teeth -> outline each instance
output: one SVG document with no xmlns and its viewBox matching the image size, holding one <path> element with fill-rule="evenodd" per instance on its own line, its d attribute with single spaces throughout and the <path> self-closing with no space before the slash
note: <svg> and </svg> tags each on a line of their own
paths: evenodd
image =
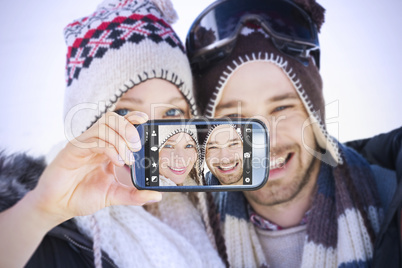
<svg viewBox="0 0 402 268">
<path fill-rule="evenodd" d="M 283 167 L 285 163 L 285 158 L 284 157 L 281 157 L 277 158 L 276 162 L 278 167 Z"/>
<path fill-rule="evenodd" d="M 280 168 L 284 166 L 285 162 L 286 159 L 283 157 L 279 157 L 274 160 L 270 162 L 270 169 L 273 169 Z"/>
<path fill-rule="evenodd" d="M 184 168 L 176 168 L 170 167 L 172 170 L 177 171 L 182 171 L 186 169 Z"/>
<path fill-rule="evenodd" d="M 237 164 L 232 164 L 234 165 L 223 167 L 225 166 L 221 166 L 219 167 L 223 170 L 228 170 L 233 169 L 236 165 Z"/>
</svg>

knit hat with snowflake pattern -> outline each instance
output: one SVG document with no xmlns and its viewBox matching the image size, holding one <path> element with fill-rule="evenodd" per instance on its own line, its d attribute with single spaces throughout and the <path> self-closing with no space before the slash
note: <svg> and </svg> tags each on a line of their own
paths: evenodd
<svg viewBox="0 0 402 268">
<path fill-rule="evenodd" d="M 193 98 L 192 80 L 190 68 L 182 42 L 169 24 L 174 22 L 178 18 L 170 0 L 106 0 L 99 5 L 94 13 L 86 17 L 74 21 L 65 27 L 64 33 L 67 46 L 66 80 L 67 84 L 64 105 L 65 133 L 69 139 L 78 136 L 95 122 L 106 112 L 114 110 L 114 105 L 125 92 L 139 84 L 153 78 L 163 79 L 177 86 L 189 104 L 192 114 L 196 116 L 196 110 Z"/>
</svg>

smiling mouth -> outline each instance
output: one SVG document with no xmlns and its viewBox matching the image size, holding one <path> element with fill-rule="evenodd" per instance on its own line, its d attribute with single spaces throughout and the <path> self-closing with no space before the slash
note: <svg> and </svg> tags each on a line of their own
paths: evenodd
<svg viewBox="0 0 402 268">
<path fill-rule="evenodd" d="M 293 155 L 293 153 L 291 153 L 286 156 L 287 157 L 279 157 L 272 161 L 271 159 L 270 164 L 270 170 L 276 170 L 274 169 L 284 168 L 285 166 Z"/>
<path fill-rule="evenodd" d="M 239 164 L 239 162 L 235 162 L 237 163 L 233 163 L 226 165 L 217 166 L 217 167 L 221 172 L 226 173 L 227 173 L 231 172 L 236 169 Z"/>
<path fill-rule="evenodd" d="M 175 174 L 180 175 L 184 174 L 187 168 L 185 167 L 179 168 L 175 168 L 168 166 L 169 169 Z"/>
</svg>

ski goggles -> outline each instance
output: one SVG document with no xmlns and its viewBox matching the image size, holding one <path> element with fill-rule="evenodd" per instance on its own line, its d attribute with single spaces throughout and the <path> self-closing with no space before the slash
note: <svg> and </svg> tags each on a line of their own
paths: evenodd
<svg viewBox="0 0 402 268">
<path fill-rule="evenodd" d="M 256 28 L 261 28 L 271 39 L 276 47 L 282 52 L 295 58 L 307 66 L 311 56 L 319 69 L 320 52 L 318 36 L 316 27 L 308 14 L 293 2 L 286 0 L 220 0 L 207 7 L 197 18 L 192 25 L 186 37 L 186 46 L 187 52 L 192 68 L 199 71 L 228 56 L 234 47 L 237 37 L 243 27 Z"/>
</svg>

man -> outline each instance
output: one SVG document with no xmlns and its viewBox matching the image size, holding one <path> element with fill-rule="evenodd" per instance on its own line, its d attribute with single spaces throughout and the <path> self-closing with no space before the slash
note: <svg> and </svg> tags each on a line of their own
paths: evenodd
<svg viewBox="0 0 402 268">
<path fill-rule="evenodd" d="M 374 243 L 382 221 L 383 211 L 389 204 L 395 185 L 395 174 L 376 167 L 371 167 L 363 158 L 328 135 L 325 126 L 325 112 L 321 77 L 319 71 L 319 46 L 317 34 L 324 20 L 324 9 L 313 0 L 281 1 L 235 0 L 221 2 L 206 9 L 194 23 L 187 39 L 188 54 L 192 63 L 198 96 L 204 115 L 211 117 L 257 117 L 265 122 L 270 129 L 271 145 L 271 159 L 281 159 L 281 164 L 271 169 L 268 183 L 261 189 L 251 192 L 231 192 L 219 194 L 219 202 L 230 264 L 235 267 L 368 267 L 373 257 Z M 377 182 L 381 182 L 383 188 L 377 186 Z"/>
<path fill-rule="evenodd" d="M 205 161 L 210 172 L 206 174 L 207 185 L 243 185 L 243 142 L 241 136 L 232 125 L 220 125 L 210 130 L 209 136 L 207 136 L 204 147 L 205 153 Z"/>
</svg>

